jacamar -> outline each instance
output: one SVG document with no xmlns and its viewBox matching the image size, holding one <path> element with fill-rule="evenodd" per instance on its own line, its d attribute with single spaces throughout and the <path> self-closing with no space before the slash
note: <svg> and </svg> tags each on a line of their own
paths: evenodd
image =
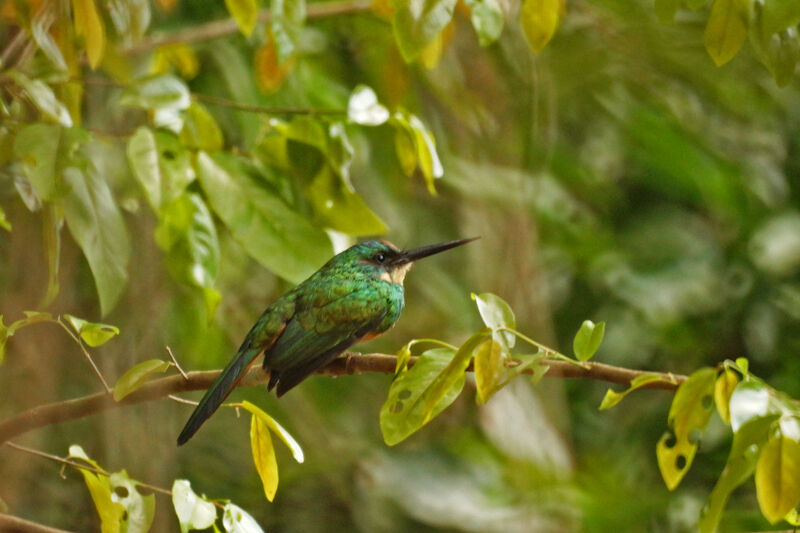
<svg viewBox="0 0 800 533">
<path fill-rule="evenodd" d="M 268 391 L 277 388 L 277 397 L 281 396 L 317 370 L 325 366 L 353 344 L 374 338 L 391 328 L 398 319 L 404 306 L 404 278 L 414 261 L 464 244 L 476 239 L 461 239 L 404 251 L 385 241 L 371 240 L 357 244 L 335 256 L 307 279 L 285 294 L 267 308 L 246 336 L 237 353 L 203 397 L 178 437 L 178 445 L 184 444 L 217 409 L 232 391 L 259 355 L 264 354 L 263 367 L 269 371 Z"/>
</svg>

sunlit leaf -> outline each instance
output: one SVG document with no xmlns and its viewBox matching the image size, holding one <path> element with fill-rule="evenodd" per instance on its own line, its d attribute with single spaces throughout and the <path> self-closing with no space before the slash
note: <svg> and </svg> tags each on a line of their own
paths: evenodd
<svg viewBox="0 0 800 533">
<path fill-rule="evenodd" d="M 72 325 L 75 330 L 89 346 L 96 347 L 105 343 L 113 337 L 119 334 L 119 329 L 112 325 L 97 323 L 93 323 L 66 313 L 63 317 Z"/>
<path fill-rule="evenodd" d="M 47 20 L 53 11 L 46 9 L 41 9 L 33 19 L 30 25 L 30 33 L 33 41 L 51 63 L 55 69 L 62 72 L 66 72 L 68 68 L 66 61 L 62 52 L 58 45 L 49 31 L 49 24 Z"/>
<path fill-rule="evenodd" d="M 418 160 L 415 144 L 415 137 L 410 128 L 402 127 L 397 127 L 395 134 L 395 146 L 398 159 L 402 172 L 407 176 L 412 176 L 417 166 Z"/>
<path fill-rule="evenodd" d="M 204 106 L 195 102 L 190 105 L 184 112 L 183 128 L 180 134 L 180 139 L 186 147 L 198 150 L 214 151 L 221 150 L 224 144 L 222 132 L 213 117 Z"/>
<path fill-rule="evenodd" d="M 242 34 L 248 37 L 251 35 L 256 25 L 258 16 L 258 4 L 257 0 L 225 0 L 225 4 L 229 12 L 236 22 Z"/>
<path fill-rule="evenodd" d="M 515 329 L 516 325 L 514 312 L 505 300 L 494 294 L 490 293 L 486 293 L 476 294 L 472 293 L 471 296 L 476 303 L 480 315 L 485 325 L 493 330 L 493 336 L 496 341 L 500 343 L 504 353 L 508 354 L 515 345 L 516 337 L 512 332 L 506 331 L 497 331 L 502 328 Z"/>
<path fill-rule="evenodd" d="M 301 282 L 322 265 L 331 255 L 330 241 L 324 232 L 290 209 L 277 197 L 257 186 L 240 173 L 231 173 L 219 163 L 225 159 L 213 158 L 204 152 L 199 152 L 197 159 L 198 178 L 212 207 L 231 231 L 234 237 L 252 257 L 277 274 L 293 282 Z"/>
<path fill-rule="evenodd" d="M 475 352 L 474 371 L 479 402 L 484 403 L 498 390 L 502 381 L 504 366 L 503 350 L 499 343 L 492 339 L 484 342 L 479 346 Z"/>
<path fill-rule="evenodd" d="M 705 32 L 705 47 L 717 66 L 721 66 L 731 60 L 739 51 L 747 36 L 749 21 L 749 11 L 752 0 L 714 0 L 709 16 Z"/>
<path fill-rule="evenodd" d="M 752 474 L 756 466 L 756 462 L 763 446 L 767 440 L 770 427 L 778 415 L 769 416 L 750 419 L 735 432 L 728 460 L 703 509 L 698 526 L 699 533 L 712 533 L 716 531 L 725 506 L 732 491 L 747 480 Z"/>
<path fill-rule="evenodd" d="M 175 68 L 182 78 L 189 80 L 195 77 L 199 71 L 199 63 L 197 55 L 192 47 L 184 43 L 173 43 L 158 47 L 155 51 L 152 56 L 150 71 L 154 74 L 165 74 L 169 72 L 171 65 Z"/>
<path fill-rule="evenodd" d="M 231 503 L 227 503 L 223 510 L 223 517 L 222 521 L 225 531 L 231 533 L 263 533 L 263 529 L 259 525 L 252 516 L 239 507 Z"/>
<path fill-rule="evenodd" d="M 478 36 L 480 46 L 485 47 L 497 40 L 502 32 L 504 24 L 504 14 L 498 0 L 466 0 L 466 5 L 470 8 L 472 25 Z"/>
<path fill-rule="evenodd" d="M 422 52 L 440 33 L 451 21 L 457 0 L 421 0 L 417 1 L 405 0 L 396 0 L 394 4 L 393 29 L 396 41 L 402 55 L 406 62 L 410 62 L 416 59 Z"/>
<path fill-rule="evenodd" d="M 587 361 L 594 355 L 601 344 L 604 336 L 605 322 L 600 322 L 596 324 L 590 320 L 585 320 L 580 327 L 573 340 L 573 349 L 577 358 L 582 361 Z"/>
<path fill-rule="evenodd" d="M 714 403 L 713 398 L 716 369 L 705 367 L 694 372 L 678 389 L 673 400 L 667 421 L 672 429 L 672 434 L 666 432 L 659 441 L 656 449 L 659 468 L 667 486 L 671 491 L 678 485 L 690 467 L 697 449 L 701 433 L 707 424 L 712 412 Z"/>
<path fill-rule="evenodd" d="M 760 508 L 765 517 L 772 523 L 779 521 L 800 502 L 800 443 L 779 433 L 771 437 L 764 446 L 757 462 L 755 474 L 756 491 Z"/>
<path fill-rule="evenodd" d="M 396 377 L 390 388 L 387 400 L 382 407 L 380 415 L 380 426 L 386 444 L 391 446 L 400 442 L 421 428 L 425 423 L 421 411 L 420 397 L 431 385 L 433 381 L 448 365 L 456 354 L 452 349 L 440 348 L 427 351 L 420 355 L 413 366 Z M 454 401 L 461 391 L 464 381 L 463 373 L 441 399 L 428 418 L 431 419 Z"/>
<path fill-rule="evenodd" d="M 185 533 L 191 530 L 201 530 L 211 527 L 214 523 L 216 519 L 216 511 L 215 507 L 212 503 L 197 495 L 192 489 L 189 480 L 177 479 L 173 482 L 172 491 L 172 503 L 179 521 L 181 532 Z"/>
<path fill-rule="evenodd" d="M 111 497 L 114 502 L 122 505 L 126 512 L 123 517 L 121 528 L 125 533 L 147 533 L 150 529 L 154 518 L 155 508 L 155 494 L 142 495 L 137 488 L 137 482 L 129 477 L 126 471 L 122 471 L 113 473 L 109 477 L 109 482 L 112 493 Z"/>
<path fill-rule="evenodd" d="M 771 400 L 769 390 L 763 382 L 755 379 L 749 379 L 739 383 L 735 388 L 731 396 L 729 403 L 730 421 L 733 431 L 736 432 L 750 420 L 779 412 Z"/>
<path fill-rule="evenodd" d="M 356 192 L 348 190 L 346 184 L 332 172 L 329 166 L 324 166 L 308 187 L 307 196 L 316 217 L 320 225 L 355 236 L 378 235 L 385 233 L 388 229 L 382 220 L 373 212 Z"/>
<path fill-rule="evenodd" d="M 408 123 L 413 131 L 418 162 L 430 194 L 436 194 L 434 180 L 443 177 L 444 171 L 437 152 L 433 136 L 427 128 L 418 117 L 411 114 L 408 118 Z"/>
<path fill-rule="evenodd" d="M 159 359 L 151 359 L 139 363 L 128 370 L 118 379 L 113 388 L 113 396 L 115 401 L 119 401 L 130 394 L 134 392 L 144 384 L 150 376 L 156 373 L 163 373 L 170 365 L 170 363 Z"/>
<path fill-rule="evenodd" d="M 124 90 L 119 99 L 120 104 L 135 107 L 151 110 L 169 109 L 180 110 L 187 109 L 191 103 L 189 90 L 184 81 L 172 74 L 163 74 L 145 78 Z"/>
<path fill-rule="evenodd" d="M 277 52 L 278 61 L 280 65 L 284 64 L 295 51 L 301 35 L 306 16 L 306 0 L 271 0 L 271 29 Z"/>
<path fill-rule="evenodd" d="M 101 520 L 101 533 L 118 533 L 122 531 L 122 524 L 125 508 L 120 503 L 113 501 L 111 485 L 107 477 L 81 468 L 80 470 Z M 96 462 L 89 459 L 81 447 L 77 445 L 71 445 L 69 451 L 69 457 L 82 459 L 88 462 L 94 467 L 99 468 Z"/>
<path fill-rule="evenodd" d="M 520 12 L 520 20 L 526 37 L 533 50 L 538 53 L 548 44 L 555 32 L 560 22 L 562 5 L 562 0 L 524 0 Z"/>
<path fill-rule="evenodd" d="M 406 371 L 408 369 L 408 365 L 411 358 L 411 347 L 414 342 L 413 339 L 403 346 L 397 353 L 397 358 L 395 370 L 395 375 L 399 374 Z M 0 326 L 2 326 L 2 319 L 0 316 Z"/>
<path fill-rule="evenodd" d="M 623 391 L 619 392 L 609 389 L 606 393 L 598 409 L 601 410 L 606 410 L 615 406 L 626 396 L 630 393 L 651 383 L 660 382 L 671 382 L 668 378 L 664 378 L 662 375 L 645 373 L 631 380 L 629 387 Z"/>
<path fill-rule="evenodd" d="M 107 183 L 92 170 L 84 172 L 72 167 L 64 171 L 64 181 L 70 188 L 70 194 L 64 199 L 64 211 L 66 222 L 73 237 L 83 251 L 93 274 L 100 300 L 102 315 L 107 314 L 115 305 L 122 293 L 127 282 L 127 266 L 130 255 L 130 245 L 124 223 Z"/>
<path fill-rule="evenodd" d="M 376 126 L 384 123 L 389 119 L 390 115 L 389 111 L 379 102 L 375 93 L 370 87 L 363 85 L 358 85 L 354 89 L 349 98 L 347 112 L 348 120 L 358 124 L 370 126 Z"/>
<path fill-rule="evenodd" d="M 150 0 L 114 0 L 107 2 L 107 5 L 110 17 L 119 35 L 129 42 L 137 40 L 142 36 L 148 27 L 151 19 Z"/>
<path fill-rule="evenodd" d="M 264 424 L 283 441 L 292 453 L 294 459 L 299 463 L 303 463 L 304 459 L 304 454 L 298 442 L 276 421 L 264 411 L 257 406 L 247 401 L 243 401 L 242 406 L 256 416 L 261 419 Z"/>
<path fill-rule="evenodd" d="M 149 203 L 157 213 L 162 205 L 179 197 L 190 183 L 195 179 L 195 172 L 191 165 L 190 154 L 175 135 L 162 131 L 154 132 L 146 127 L 140 127 L 129 140 L 127 148 L 128 160 L 133 174 L 144 190 Z"/>
<path fill-rule="evenodd" d="M 734 390 L 739 382 L 739 375 L 735 371 L 725 368 L 719 375 L 716 380 L 715 385 L 714 397 L 717 410 L 723 421 L 730 425 L 730 400 Z"/>
<path fill-rule="evenodd" d="M 72 0 L 74 24 L 76 35 L 84 37 L 86 51 L 89 61 L 90 66 L 93 70 L 99 65 L 102 59 L 105 47 L 105 29 L 103 21 L 99 14 L 94 0 Z"/>
<path fill-rule="evenodd" d="M 4 73 L 20 86 L 23 90 L 26 96 L 36 108 L 46 116 L 52 119 L 64 127 L 71 127 L 73 123 L 71 116 L 66 106 L 56 98 L 54 91 L 51 87 L 41 80 L 37 79 L 32 80 L 20 72 L 11 70 Z"/>
<path fill-rule="evenodd" d="M 127 153 L 133 175 L 139 181 L 145 192 L 148 200 L 154 209 L 158 209 L 161 204 L 161 182 L 157 148 L 154 134 L 149 128 L 142 126 L 128 139 Z"/>
<path fill-rule="evenodd" d="M 277 461 L 269 430 L 263 420 L 257 415 L 253 414 L 251 418 L 250 437 L 252 455 L 255 465 L 263 486 L 265 495 L 268 501 L 273 501 L 278 485 L 279 478 Z"/>
</svg>

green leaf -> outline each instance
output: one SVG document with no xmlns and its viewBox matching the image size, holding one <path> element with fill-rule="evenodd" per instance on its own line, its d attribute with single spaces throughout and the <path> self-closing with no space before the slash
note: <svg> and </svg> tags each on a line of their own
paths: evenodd
<svg viewBox="0 0 800 533">
<path fill-rule="evenodd" d="M 768 437 L 770 427 L 779 415 L 768 415 L 770 416 L 752 418 L 743 424 L 734 434 L 731 450 L 726 464 L 703 509 L 698 526 L 699 533 L 715 533 L 724 508 L 732 491 L 748 479 L 755 469 L 756 463 L 762 448 Z"/>
<path fill-rule="evenodd" d="M 51 87 L 39 79 L 32 80 L 23 74 L 19 72 L 11 70 L 4 73 L 8 76 L 18 85 L 22 88 L 27 98 L 46 116 L 54 120 L 61 125 L 65 127 L 71 127 L 73 122 L 67 107 L 57 99 Z"/>
<path fill-rule="evenodd" d="M 56 171 L 57 167 L 60 141 L 62 128 L 58 126 L 39 123 L 26 126 L 19 131 L 15 139 L 14 148 L 15 156 L 21 159 L 24 173 L 39 198 L 46 201 L 51 201 L 57 197 L 57 193 L 61 187 L 59 186 L 60 178 Z"/>
<path fill-rule="evenodd" d="M 190 154 L 174 134 L 161 131 L 154 132 L 147 127 L 140 127 L 128 141 L 127 154 L 132 173 L 142 186 L 149 203 L 156 212 L 166 203 L 178 198 L 195 178 L 195 173 L 191 165 Z"/>
<path fill-rule="evenodd" d="M 415 136 L 409 127 L 400 126 L 396 128 L 395 137 L 395 146 L 398 159 L 402 172 L 407 176 L 411 177 L 416 169 L 418 162 L 417 152 L 415 144 Z"/>
<path fill-rule="evenodd" d="M 357 124 L 369 126 L 375 126 L 383 124 L 390 118 L 390 114 L 387 108 L 380 104 L 375 93 L 370 87 L 363 85 L 358 85 L 353 90 L 348 101 L 347 116 L 349 121 Z"/>
<path fill-rule="evenodd" d="M 606 394 L 603 399 L 598 409 L 601 410 L 606 410 L 615 406 L 626 396 L 630 393 L 651 383 L 659 382 L 672 383 L 669 379 L 657 374 L 646 373 L 638 376 L 631 381 L 629 387 L 622 392 L 618 392 L 611 389 L 607 390 Z"/>
<path fill-rule="evenodd" d="M 464 382 L 464 373 L 476 348 L 484 341 L 489 334 L 489 330 L 481 330 L 468 339 L 456 352 L 450 349 L 436 349 L 425 352 L 419 357 L 413 367 L 397 376 L 390 388 L 387 400 L 381 410 L 380 423 L 385 443 L 390 446 L 400 442 L 418 430 L 454 401 L 462 389 Z"/>
<path fill-rule="evenodd" d="M 250 437 L 252 455 L 255 465 L 263 486 L 265 495 L 268 501 L 272 502 L 277 490 L 279 478 L 277 461 L 269 430 L 261 417 L 253 414 L 251 418 Z"/>
<path fill-rule="evenodd" d="M 277 196 L 256 185 L 240 172 L 231 173 L 221 164 L 233 162 L 220 155 L 214 158 L 201 151 L 197 158 L 197 170 L 198 178 L 214 210 L 231 231 L 234 237 L 252 257 L 277 274 L 295 283 L 302 281 L 329 259 L 332 251 L 329 239 L 325 233 L 285 205 Z"/>
<path fill-rule="evenodd" d="M 129 477 L 127 471 L 123 470 L 109 475 L 109 482 L 112 493 L 112 500 L 122 505 L 125 510 L 120 529 L 126 533 L 148 533 L 153 521 L 155 510 L 155 495 L 151 493 L 145 496 L 138 491 L 137 482 Z"/>
<path fill-rule="evenodd" d="M 800 4 L 795 0 L 769 0 L 762 3 L 762 30 L 765 36 L 769 36 L 800 24 Z"/>
<path fill-rule="evenodd" d="M 192 489 L 189 480 L 177 479 L 173 482 L 172 491 L 172 503 L 179 521 L 181 532 L 185 533 L 191 530 L 199 530 L 206 529 L 212 526 L 216 519 L 216 511 L 215 507 L 212 503 L 197 495 Z"/>
<path fill-rule="evenodd" d="M 755 480 L 757 496 L 760 508 L 764 516 L 773 524 L 782 519 L 800 502 L 800 443 L 785 436 L 779 432 L 770 438 L 764 446 L 757 462 L 755 473 Z"/>
<path fill-rule="evenodd" d="M 705 47 L 717 66 L 721 66 L 731 60 L 738 52 L 746 38 L 749 24 L 749 15 L 751 0 L 714 0 L 705 31 Z"/>
<path fill-rule="evenodd" d="M 72 0 L 74 25 L 76 34 L 84 37 L 84 42 L 90 67 L 95 70 L 99 66 L 104 54 L 106 36 L 104 24 L 95 4 L 95 0 Z"/>
<path fill-rule="evenodd" d="M 191 98 L 189 90 L 184 81 L 171 74 L 163 74 L 144 78 L 123 91 L 119 99 L 120 104 L 150 110 L 161 110 L 165 109 L 178 110 L 187 109 L 191 103 Z"/>
<path fill-rule="evenodd" d="M 316 218 L 320 225 L 329 228 L 354 236 L 375 235 L 386 233 L 388 229 L 384 222 L 369 208 L 360 195 L 348 189 L 344 181 L 340 179 L 331 171 L 330 167 L 326 165 L 319 172 L 307 189 L 307 197 L 313 209 Z"/>
<path fill-rule="evenodd" d="M 2 314 L 0 317 L 0 363 L 1 365 L 5 357 L 5 348 L 8 338 L 14 335 L 17 330 L 23 327 L 39 322 L 48 321 L 52 320 L 51 314 L 44 312 L 24 311 L 26 318 L 15 321 L 8 326 L 4 326 Z"/>
<path fill-rule="evenodd" d="M 451 21 L 457 0 L 395 0 L 393 4 L 395 9 L 392 23 L 396 42 L 405 61 L 410 62 L 416 59 L 420 54 L 441 32 Z"/>
<path fill-rule="evenodd" d="M 64 211 L 66 222 L 73 237 L 83 251 L 93 274 L 100 300 L 102 314 L 106 315 L 116 304 L 124 289 L 127 282 L 126 268 L 130 255 L 130 247 L 127 233 L 121 215 L 108 186 L 92 169 L 86 173 L 72 167 L 64 171 L 64 181 L 72 189 L 64 201 Z"/>
<path fill-rule="evenodd" d="M 470 8 L 471 14 L 471 23 L 478 36 L 480 46 L 485 47 L 497 40 L 502 32 L 504 24 L 504 14 L 498 0 L 466 0 L 466 5 Z"/>
<path fill-rule="evenodd" d="M 676 13 L 681 4 L 680 0 L 655 0 L 655 12 L 661 22 L 666 24 L 673 22 Z"/>
<path fill-rule="evenodd" d="M 112 489 L 108 478 L 87 470 L 80 468 L 80 470 L 101 520 L 101 533 L 118 533 L 122 531 L 122 523 L 125 510 L 122 504 L 115 502 L 112 498 Z M 81 447 L 77 445 L 71 445 L 69 451 L 69 457 L 83 459 L 99 470 L 99 465 L 88 457 Z"/>
<path fill-rule="evenodd" d="M 285 63 L 295 51 L 300 40 L 306 17 L 306 0 L 271 0 L 271 29 L 275 44 L 279 66 Z"/>
<path fill-rule="evenodd" d="M 141 387 L 153 373 L 164 373 L 171 363 L 158 359 L 147 360 L 135 365 L 127 371 L 118 379 L 113 388 L 113 394 L 114 400 L 118 402 Z"/>
<path fill-rule="evenodd" d="M 128 41 L 136 41 L 143 36 L 151 20 L 150 3 L 148 0 L 115 0 L 106 4 L 112 21 L 119 35 L 123 37 Z"/>
<path fill-rule="evenodd" d="M 93 323 L 66 313 L 64 317 L 87 344 L 92 347 L 96 347 L 104 344 L 113 337 L 119 334 L 119 329 L 112 325 L 97 323 Z"/>
<path fill-rule="evenodd" d="M 222 523 L 225 530 L 230 533 L 263 533 L 262 529 L 252 516 L 236 505 L 228 502 L 224 507 Z"/>
<path fill-rule="evenodd" d="M 236 22 L 243 35 L 249 37 L 255 28 L 258 17 L 258 5 L 257 0 L 225 0 L 225 4 L 229 12 Z"/>
<path fill-rule="evenodd" d="M 515 329 L 516 325 L 514 312 L 505 300 L 494 294 L 490 293 L 485 293 L 477 294 L 472 293 L 471 297 L 476 303 L 480 315 L 485 325 L 493 330 L 493 337 L 500 345 L 504 353 L 509 354 L 515 345 L 516 337 L 512 332 L 506 331 L 497 331 L 501 328 Z"/>
<path fill-rule="evenodd" d="M 500 344 L 493 339 L 484 342 L 478 347 L 475 353 L 474 371 L 479 403 L 485 403 L 500 388 L 505 369 L 504 362 L 503 350 Z"/>
<path fill-rule="evenodd" d="M 575 336 L 573 342 L 573 350 L 579 360 L 584 361 L 591 359 L 601 344 L 604 336 L 605 322 L 594 323 L 590 320 L 585 320 L 582 324 Z"/>
<path fill-rule="evenodd" d="M 674 434 L 665 433 L 659 441 L 656 448 L 658 463 L 663 478 L 670 491 L 675 489 L 690 467 L 698 446 L 700 434 L 707 424 L 713 409 L 713 396 L 716 373 L 714 368 L 705 367 L 691 374 L 687 380 L 681 384 L 673 399 L 668 418 L 668 422 Z"/>
<path fill-rule="evenodd" d="M 560 22 L 561 14 L 561 0 L 524 0 L 520 12 L 520 19 L 524 33 L 533 50 L 538 53 L 548 44 L 555 32 Z"/>
<path fill-rule="evenodd" d="M 44 25 L 50 15 L 49 10 L 41 9 L 31 22 L 30 31 L 33 41 L 52 64 L 55 69 L 61 72 L 66 72 L 68 67 L 63 55 L 57 43 L 49 31 L 50 24 Z"/>
<path fill-rule="evenodd" d="M 223 135 L 219 127 L 213 117 L 203 105 L 193 102 L 184 113 L 184 120 L 183 127 L 180 134 L 180 140 L 190 149 L 210 151 L 217 151 L 222 149 L 224 145 Z"/>
<path fill-rule="evenodd" d="M 739 375 L 733 370 L 726 368 L 719 375 L 716 380 L 715 385 L 714 397 L 717 410 L 720 416 L 725 423 L 730 424 L 730 401 L 734 390 L 739 382 Z"/>
<path fill-rule="evenodd" d="M 413 133 L 419 166 L 425 180 L 428 190 L 430 194 L 436 194 L 435 185 L 435 179 L 441 178 L 444 173 L 443 168 L 436 150 L 434 137 L 418 117 L 412 114 L 408 118 L 408 123 Z"/>
<path fill-rule="evenodd" d="M 399 374 L 406 371 L 408 369 L 408 365 L 411 358 L 411 346 L 415 343 L 414 339 L 403 346 L 397 353 L 397 358 L 395 370 L 395 375 Z M 0 314 L 0 328 L 2 325 L 2 317 Z"/>
<path fill-rule="evenodd" d="M 10 331 L 8 327 L 4 325 L 3 319 L 3 315 L 0 315 L 0 365 L 4 362 L 5 356 L 5 350 L 7 342 L 9 337 L 13 335 L 13 331 Z"/>
<path fill-rule="evenodd" d="M 288 431 L 284 428 L 267 413 L 251 402 L 244 400 L 241 406 L 253 414 L 261 419 L 263 423 L 283 441 L 292 453 L 294 459 L 299 463 L 304 463 L 304 454 L 299 444 L 291 435 Z"/>
</svg>

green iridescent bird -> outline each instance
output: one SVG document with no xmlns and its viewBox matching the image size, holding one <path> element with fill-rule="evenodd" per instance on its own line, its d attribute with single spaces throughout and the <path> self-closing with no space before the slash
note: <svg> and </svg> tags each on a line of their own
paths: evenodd
<svg viewBox="0 0 800 533">
<path fill-rule="evenodd" d="M 270 372 L 268 390 L 276 388 L 278 398 L 317 370 L 326 365 L 353 344 L 374 338 L 391 328 L 398 319 L 404 306 L 404 277 L 414 261 L 461 245 L 476 239 L 463 239 L 402 251 L 386 241 L 368 241 L 357 244 L 335 256 L 311 276 L 268 307 L 247 335 L 236 355 L 205 394 L 178 437 L 178 445 L 184 444 L 217 409 L 232 391 L 258 357 L 264 353 L 263 367 Z"/>
</svg>

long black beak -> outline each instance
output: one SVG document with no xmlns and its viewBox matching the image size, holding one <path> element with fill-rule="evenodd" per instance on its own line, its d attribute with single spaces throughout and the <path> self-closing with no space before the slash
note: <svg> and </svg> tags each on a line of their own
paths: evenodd
<svg viewBox="0 0 800 533">
<path fill-rule="evenodd" d="M 393 265 L 398 266 L 416 261 L 423 258 L 454 248 L 481 238 L 479 237 L 474 237 L 465 239 L 450 241 L 442 243 L 434 244 L 400 252 L 392 261 Z"/>
</svg>

